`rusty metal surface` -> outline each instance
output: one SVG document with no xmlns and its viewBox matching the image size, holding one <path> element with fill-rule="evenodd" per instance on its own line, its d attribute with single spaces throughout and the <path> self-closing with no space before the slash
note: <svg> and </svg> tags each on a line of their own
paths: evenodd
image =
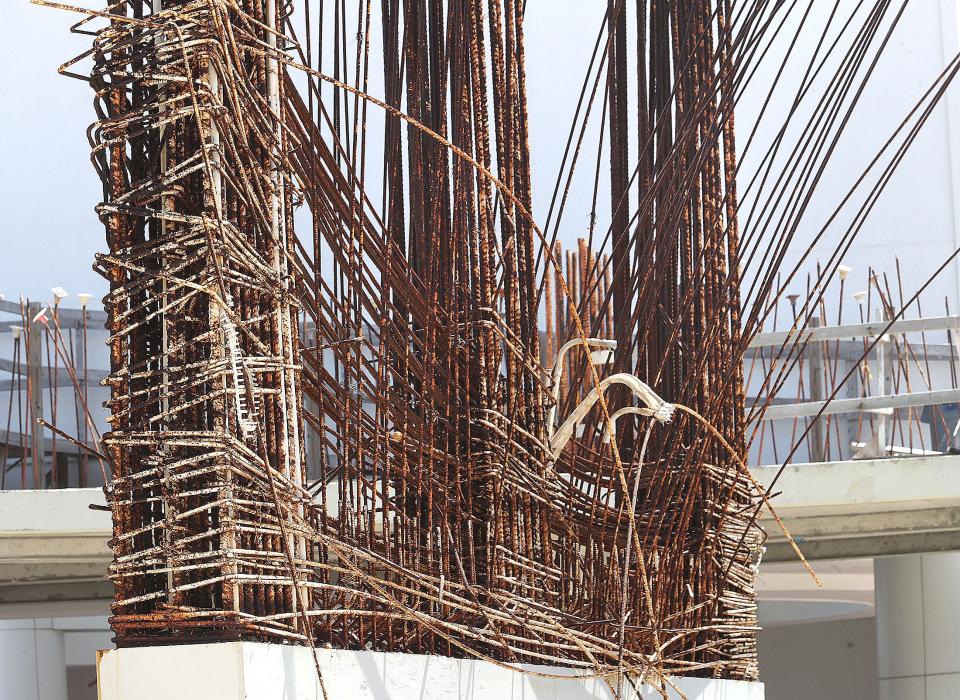
<svg viewBox="0 0 960 700">
<path fill-rule="evenodd" d="M 111 285 L 105 304 L 111 336 L 111 430 L 104 437 L 109 459 L 116 595 L 111 621 L 119 645 L 250 639 L 571 665 L 600 676 L 619 694 L 627 671 L 664 688 L 667 673 L 756 679 L 754 576 L 764 537 L 755 520 L 767 497 L 745 467 L 743 354 L 783 289 L 775 277 L 792 232 L 769 244 L 760 264 L 758 302 L 742 303 L 739 276 L 759 244 L 739 237 L 733 106 L 757 37 L 771 24 L 761 2 L 731 27 L 730 2 L 637 0 L 629 23 L 626 3 L 610 0 L 580 101 L 604 113 L 595 171 L 607 160 L 610 226 L 597 229 L 597 184 L 587 236 L 566 252 L 556 240 L 567 195 L 560 182 L 544 226 L 533 217 L 522 7 L 518 0 L 384 1 L 374 10 L 369 3 L 304 3 L 298 18 L 272 0 L 121 2 L 89 14 L 98 121 L 90 131 L 106 201 L 99 208 L 109 247 L 96 263 Z M 382 128 L 382 168 L 368 163 L 368 123 L 375 113 Z M 580 156 L 586 121 L 579 108 L 563 165 Z M 558 422 L 593 401 L 560 444 Z M 586 361 L 593 349 L 615 342 L 613 361 Z M 383 69 L 383 100 L 369 93 L 373 69 Z M 375 66 L 369 36 L 380 30 Z M 553 378 L 561 347 L 571 351 Z"/>
<path fill-rule="evenodd" d="M 648 190 L 664 213 L 656 231 L 632 233 L 626 198 L 626 25 L 611 22 L 610 139 L 625 149 L 612 161 L 613 249 L 596 255 L 592 238 L 565 254 L 532 219 L 521 7 L 513 0 L 420 5 L 383 3 L 385 103 L 365 94 L 368 45 L 358 41 L 354 78 L 315 70 L 270 2 L 119 3 L 97 18 L 91 79 L 101 117 L 92 132 L 106 199 L 99 209 L 110 249 L 96 263 L 112 287 L 105 301 L 111 340 L 111 429 L 104 437 L 112 471 L 114 628 L 119 646 L 246 638 L 583 666 L 585 673 L 629 672 L 661 680 L 667 672 L 755 678 L 753 560 L 762 537 L 751 516 L 759 498 L 743 469 L 741 359 L 729 351 L 738 331 L 737 279 L 726 260 L 737 252 L 729 189 L 735 164 L 730 141 L 705 150 L 687 135 L 712 128 L 732 140 L 713 93 L 686 118 L 665 161 L 681 172 L 699 158 L 682 207 L 668 179 Z M 687 412 L 630 416 L 611 441 L 610 417 L 633 399 L 599 383 L 616 372 L 636 373 Z M 378 210 L 365 195 L 366 107 L 385 110 L 383 206 Z M 697 90 L 710 46 L 663 38 L 648 48 L 654 68 L 678 51 L 690 68 L 678 75 L 677 93 Z M 576 345 L 558 382 L 550 380 L 555 355 L 566 340 L 617 339 L 614 364 L 593 365 Z M 593 391 L 601 393 L 578 433 L 554 454 L 551 405 L 562 418 Z M 702 36 L 714 10 L 705 2 L 674 6 L 672 19 Z M 313 230 L 293 236 L 294 197 L 309 208 Z M 304 447 L 309 433 L 318 465 L 309 482 Z M 671 260 L 660 274 L 637 263 L 644 259 Z M 296 69 L 307 78 L 306 96 L 287 75 Z M 369 35 L 371 13 L 360 5 L 361 36 Z M 729 91 L 718 73 L 712 90 Z"/>
</svg>

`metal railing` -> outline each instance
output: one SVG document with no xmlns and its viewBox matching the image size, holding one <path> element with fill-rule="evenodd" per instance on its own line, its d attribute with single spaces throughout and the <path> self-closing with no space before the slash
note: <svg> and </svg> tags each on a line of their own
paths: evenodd
<svg viewBox="0 0 960 700">
<path fill-rule="evenodd" d="M 838 325 L 759 333 L 750 343 L 747 358 L 748 365 L 760 358 L 771 363 L 786 361 L 781 352 L 785 348 L 797 348 L 790 371 L 795 378 L 796 398 L 786 399 L 782 390 L 775 397 L 760 393 L 752 398 L 753 409 L 749 416 L 756 423 L 791 422 L 791 433 L 795 436 L 802 421 L 809 462 L 835 458 L 941 454 L 954 448 L 958 431 L 957 408 L 960 403 L 958 380 L 960 316 L 944 316 Z M 930 343 L 929 335 L 946 333 L 946 342 Z M 769 441 L 774 429 L 760 428 L 763 438 Z"/>
</svg>

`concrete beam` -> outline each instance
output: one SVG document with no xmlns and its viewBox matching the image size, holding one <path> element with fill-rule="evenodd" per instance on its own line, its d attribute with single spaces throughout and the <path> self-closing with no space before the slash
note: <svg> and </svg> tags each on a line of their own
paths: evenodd
<svg viewBox="0 0 960 700">
<path fill-rule="evenodd" d="M 788 465 L 774 488 L 779 493 L 772 502 L 808 559 L 829 559 L 882 556 L 912 552 L 930 552 L 960 549 L 960 456 L 945 455 Z M 764 561 L 791 561 L 796 556 L 765 512 L 761 521 L 769 535 Z M 753 468 L 754 474 L 764 486 L 770 486 L 779 466 Z"/>
<path fill-rule="evenodd" d="M 960 356 L 955 345 L 946 343 L 930 342 L 924 344 L 920 342 L 910 342 L 910 349 L 916 356 L 921 357 L 926 361 L 946 361 L 957 360 Z M 865 346 L 862 340 L 845 340 L 821 341 L 827 344 L 831 359 L 836 359 L 852 361 L 859 361 L 863 359 Z M 744 356 L 749 360 L 755 357 L 769 360 L 782 359 L 778 346 L 749 347 Z"/>
<path fill-rule="evenodd" d="M 112 553 L 107 543 L 112 533 L 111 517 L 108 512 L 90 509 L 90 504 L 105 505 L 104 494 L 99 488 L 0 492 L 0 606 L 5 605 L 52 601 L 79 601 L 112 597 L 112 585 L 105 577 Z"/>
<path fill-rule="evenodd" d="M 766 421 L 779 419 L 805 417 L 845 413 L 891 411 L 896 408 L 919 407 L 960 402 L 960 389 L 930 391 L 894 394 L 856 398 L 788 403 L 768 406 L 760 419 Z"/>
<path fill-rule="evenodd" d="M 52 378 L 57 387 L 73 387 L 74 383 L 68 369 L 61 366 L 57 368 L 55 377 L 53 368 L 44 365 L 41 369 L 41 386 L 50 387 Z M 25 388 L 27 369 L 25 361 L 19 367 L 11 360 L 0 357 L 0 372 L 5 372 L 14 375 L 21 373 L 20 387 Z M 88 369 L 86 379 L 90 387 L 99 387 L 102 380 L 109 376 L 109 371 L 97 369 Z M 0 391 L 10 391 L 18 388 L 17 380 L 4 380 L 0 385 Z M 84 383 L 84 377 L 81 372 L 77 378 L 80 385 Z"/>
<path fill-rule="evenodd" d="M 856 338 L 869 338 L 884 334 L 900 334 L 925 332 L 950 329 L 955 330 L 960 329 L 960 316 L 933 317 L 917 319 L 903 319 L 892 322 L 888 321 L 880 321 L 856 324 L 833 326 L 809 327 L 803 330 L 795 329 L 759 333 L 750 341 L 748 348 L 754 348 L 781 346 L 788 341 L 799 343 Z"/>
<path fill-rule="evenodd" d="M 58 311 L 58 318 L 61 328 L 83 328 L 84 311 L 80 309 L 67 308 L 61 307 Z M 101 310 L 87 308 L 86 313 L 86 321 L 90 330 L 102 330 L 107 320 L 106 313 Z M 0 299 L 0 311 L 20 316 L 21 312 L 20 303 Z M 35 299 L 30 303 L 38 303 Z"/>
</svg>

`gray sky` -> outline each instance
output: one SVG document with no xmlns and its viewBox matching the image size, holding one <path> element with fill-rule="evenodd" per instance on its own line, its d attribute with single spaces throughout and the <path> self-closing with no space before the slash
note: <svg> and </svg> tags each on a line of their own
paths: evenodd
<svg viewBox="0 0 960 700">
<path fill-rule="evenodd" d="M 101 247 L 104 234 L 92 207 L 102 198 L 99 181 L 91 166 L 85 128 L 93 119 L 92 92 L 85 83 L 57 75 L 58 65 L 89 47 L 89 37 L 71 35 L 68 28 L 79 16 L 31 5 L 25 0 L 6 0 L 0 50 L 0 75 L 5 92 L 0 120 L 0 209 L 5 213 L 0 221 L 0 240 L 3 244 L 3 274 L 0 278 L 0 292 L 13 299 L 21 293 L 46 300 L 53 286 L 62 286 L 73 294 L 87 290 L 99 298 L 105 290 L 105 282 L 92 270 L 93 252 Z"/>
<path fill-rule="evenodd" d="M 27 0 L 5 0 L 0 46 L 0 72 L 7 95 L 0 113 L 0 205 L 4 214 L 0 227 L 5 262 L 0 291 L 11 299 L 22 293 L 36 299 L 48 299 L 51 286 L 62 286 L 73 294 L 87 290 L 99 299 L 107 285 L 91 268 L 95 251 L 104 249 L 104 234 L 93 208 L 101 198 L 100 183 L 90 163 L 86 129 L 94 117 L 91 91 L 85 83 L 57 75 L 57 66 L 90 47 L 90 37 L 69 34 L 69 27 L 79 15 L 31 5 Z M 535 216 L 543 222 L 581 83 L 606 4 L 605 0 L 530 0 L 525 18 Z M 933 1 L 912 3 L 880 70 L 881 79 L 871 86 L 842 150 L 820 188 L 818 203 L 804 225 L 812 233 L 909 107 L 958 47 L 955 35 Z M 947 146 L 960 142 L 949 130 L 950 114 L 938 107 L 938 115 L 907 162 L 861 240 L 876 265 L 892 270 L 894 253 L 907 233 L 925 248 L 907 287 L 920 282 L 954 246 L 954 199 L 960 198 L 958 186 L 951 197 L 950 183 L 955 169 Z M 590 203 L 596 140 L 588 137 L 561 235 L 568 243 L 585 234 Z M 741 147 L 763 96 L 763 90 L 745 95 L 738 107 L 737 128 Z M 813 51 L 819 12 L 833 6 L 824 2 L 802 28 L 801 51 Z M 756 153 L 762 153 L 762 142 L 774 136 L 776 113 L 762 132 Z M 610 218 L 606 190 L 600 192 L 601 225 Z M 760 72 L 762 83 L 778 63 L 775 50 Z M 372 67 L 371 93 L 379 92 L 376 68 Z M 796 25 L 784 32 L 783 45 L 802 27 Z M 772 110 L 783 109 L 787 100 L 781 99 Z M 598 124 L 600 108 L 598 103 L 592 122 Z M 854 262 L 865 267 L 862 255 Z"/>
<path fill-rule="evenodd" d="M 62 286 L 72 294 L 89 291 L 98 299 L 106 292 L 106 282 L 91 269 L 94 253 L 104 248 L 104 233 L 93 207 L 101 200 L 100 183 L 90 163 L 86 129 L 94 118 L 93 93 L 85 83 L 56 74 L 59 65 L 90 47 L 90 37 L 68 33 L 80 15 L 32 5 L 26 0 L 5 0 L 0 57 L 0 75 L 7 94 L 0 115 L 0 207 L 0 240 L 3 244 L 4 273 L 0 279 L 0 292 L 12 300 L 22 293 L 34 298 L 47 299 L 53 286 Z M 530 32 L 527 38 L 534 159 L 539 174 L 535 183 L 539 203 L 547 199 L 553 183 L 574 104 L 605 4 L 572 0 L 531 1 L 527 17 L 528 27 L 549 26 L 551 31 Z"/>
</svg>

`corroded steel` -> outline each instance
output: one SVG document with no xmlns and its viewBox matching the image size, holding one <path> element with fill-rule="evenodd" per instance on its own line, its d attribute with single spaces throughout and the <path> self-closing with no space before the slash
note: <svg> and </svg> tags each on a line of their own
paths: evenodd
<svg viewBox="0 0 960 700">
<path fill-rule="evenodd" d="M 292 5 L 265 0 L 166 0 L 117 3 L 97 15 L 92 76 L 100 119 L 92 130 L 106 200 L 100 208 L 110 248 L 97 262 L 112 288 L 105 302 L 111 333 L 110 501 L 114 516 L 114 628 L 120 645 L 245 638 L 570 665 L 604 677 L 618 693 L 628 671 L 664 688 L 668 673 L 756 679 L 754 575 L 764 539 L 755 518 L 768 499 L 745 467 L 743 357 L 748 342 L 770 312 L 764 302 L 742 307 L 733 105 L 756 43 L 773 21 L 762 2 L 743 9 L 734 28 L 726 0 L 610 2 L 584 88 L 594 82 L 585 115 L 604 84 L 592 212 L 586 237 L 566 252 L 556 240 L 567 191 L 556 198 L 543 228 L 533 216 L 522 4 L 516 0 L 382 0 L 375 13 L 371 3 L 302 3 L 300 19 L 281 17 Z M 773 279 L 795 228 L 771 244 L 758 274 L 760 299 L 780 296 Z M 601 158 L 609 159 L 609 229 L 596 228 Z M 382 129 L 382 168 L 371 154 L 373 113 Z M 383 69 L 383 99 L 370 95 L 371 70 Z M 587 115 L 577 140 L 571 129 L 570 173 L 581 150 Z"/>
<path fill-rule="evenodd" d="M 109 499 L 114 518 L 112 577 L 116 591 L 111 624 L 121 645 L 264 635 L 303 640 L 304 620 L 296 616 L 298 606 L 311 607 L 307 564 L 311 527 L 303 457 L 303 424 L 300 412 L 298 310 L 291 291 L 292 191 L 284 158 L 287 142 L 278 111 L 284 92 L 277 59 L 264 49 L 276 43 L 273 27 L 282 24 L 270 2 L 241 12 L 223 3 L 180 2 L 144 17 L 143 6 L 114 5 L 109 25 L 98 32 L 91 80 L 103 118 L 95 128 L 95 160 L 105 181 L 106 200 L 98 209 L 107 229 L 109 251 L 97 257 L 97 267 L 112 285 L 104 302 L 111 334 L 110 430 L 104 437 L 113 470 Z"/>
</svg>

